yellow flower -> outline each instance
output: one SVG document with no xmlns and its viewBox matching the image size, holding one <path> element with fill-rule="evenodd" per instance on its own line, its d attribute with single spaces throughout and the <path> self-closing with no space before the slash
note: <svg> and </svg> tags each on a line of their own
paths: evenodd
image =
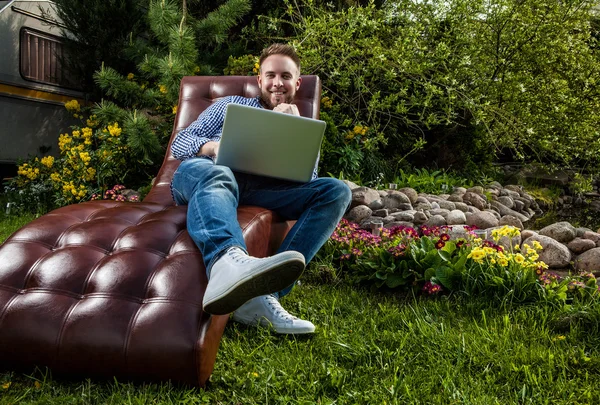
<svg viewBox="0 0 600 405">
<path fill-rule="evenodd" d="M 514 256 L 515 263 L 516 262 L 520 264 L 521 264 L 525 261 L 525 257 L 521 254 L 519 253 Z"/>
<path fill-rule="evenodd" d="M 49 168 L 52 167 L 52 166 L 54 162 L 54 157 L 52 156 L 46 156 L 41 159 L 41 163 L 47 167 Z"/>
<path fill-rule="evenodd" d="M 66 103 L 65 102 L 65 107 L 68 111 L 73 112 L 79 112 L 80 110 L 80 105 L 78 101 L 74 99 L 70 101 Z"/>
<path fill-rule="evenodd" d="M 88 127 L 84 127 L 81 131 L 84 138 L 88 138 L 92 137 L 92 133 L 93 133 L 92 129 Z"/>
<path fill-rule="evenodd" d="M 166 92 L 168 91 L 166 86 L 161 84 L 159 87 L 159 91 L 164 94 L 168 93 Z"/>
<path fill-rule="evenodd" d="M 12 383 L 11 382 L 7 382 L 7 383 L 2 384 L 2 388 L 5 389 L 11 388 L 10 387 Z"/>
<path fill-rule="evenodd" d="M 98 122 L 94 119 L 96 119 L 96 115 L 91 115 L 86 121 L 87 126 L 92 128 L 98 125 Z"/>
<path fill-rule="evenodd" d="M 57 172 L 55 172 L 50 175 L 51 180 L 55 182 L 59 182 L 61 181 L 61 177 L 59 173 Z"/>
<path fill-rule="evenodd" d="M 117 137 L 121 134 L 122 130 L 119 126 L 117 122 L 116 122 L 112 125 L 110 125 L 107 127 L 109 132 L 111 136 Z"/>
<path fill-rule="evenodd" d="M 80 134 L 80 131 L 78 130 L 73 130 L 72 133 L 73 138 L 79 138 Z"/>
<path fill-rule="evenodd" d="M 539 241 L 535 240 L 533 242 L 533 247 L 537 250 L 542 250 L 543 248 Z"/>
<path fill-rule="evenodd" d="M 59 137 L 59 149 L 63 152 L 67 150 L 68 150 L 68 146 L 72 141 L 72 139 L 68 134 L 64 133 L 66 134 L 61 134 Z"/>
<path fill-rule="evenodd" d="M 174 107 L 173 105 L 172 112 L 174 114 L 178 113 L 177 112 L 178 107 L 176 104 Z"/>
<path fill-rule="evenodd" d="M 505 258 L 500 258 L 498 261 L 498 262 L 501 266 L 506 267 L 508 264 L 508 260 Z"/>
<path fill-rule="evenodd" d="M 133 73 L 129 73 L 127 76 L 127 80 L 133 80 L 134 76 L 134 75 Z"/>
<path fill-rule="evenodd" d="M 326 96 L 321 99 L 321 105 L 325 108 L 331 108 L 332 106 L 332 100 L 328 97 Z"/>
</svg>

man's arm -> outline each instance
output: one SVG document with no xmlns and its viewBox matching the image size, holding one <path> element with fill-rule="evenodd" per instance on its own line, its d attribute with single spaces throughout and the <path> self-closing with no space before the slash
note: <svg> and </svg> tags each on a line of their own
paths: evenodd
<svg viewBox="0 0 600 405">
<path fill-rule="evenodd" d="M 171 147 L 171 151 L 174 157 L 180 160 L 184 160 L 199 155 L 215 156 L 218 151 L 218 142 L 220 139 L 227 105 L 230 101 L 230 96 L 216 102 L 203 111 L 196 120 L 186 128 L 180 131 L 177 135 Z"/>
</svg>

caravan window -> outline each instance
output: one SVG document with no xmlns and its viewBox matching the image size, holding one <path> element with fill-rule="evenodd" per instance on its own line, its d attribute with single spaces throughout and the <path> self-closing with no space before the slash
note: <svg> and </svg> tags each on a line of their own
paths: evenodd
<svg viewBox="0 0 600 405">
<path fill-rule="evenodd" d="M 30 29 L 22 28 L 20 38 L 20 74 L 26 80 L 47 84 L 56 85 L 66 87 L 72 87 L 61 66 L 61 59 L 64 54 L 64 46 L 59 37 L 51 35 Z"/>
</svg>

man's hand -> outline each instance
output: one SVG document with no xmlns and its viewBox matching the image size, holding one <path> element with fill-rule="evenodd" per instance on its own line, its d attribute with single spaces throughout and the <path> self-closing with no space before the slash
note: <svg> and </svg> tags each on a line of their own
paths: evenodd
<svg viewBox="0 0 600 405">
<path fill-rule="evenodd" d="M 204 155 L 210 156 L 214 158 L 217 156 L 220 144 L 217 142 L 213 141 L 209 141 L 203 145 L 197 154 L 197 156 Z"/>
<path fill-rule="evenodd" d="M 273 108 L 273 111 L 280 112 L 293 115 L 300 116 L 299 110 L 298 109 L 296 105 L 294 104 L 281 103 Z"/>
</svg>

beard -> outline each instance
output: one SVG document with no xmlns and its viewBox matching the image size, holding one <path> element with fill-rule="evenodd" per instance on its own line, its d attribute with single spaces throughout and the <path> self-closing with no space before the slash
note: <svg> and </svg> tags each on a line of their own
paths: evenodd
<svg viewBox="0 0 600 405">
<path fill-rule="evenodd" d="M 274 98 L 269 91 L 263 90 L 260 95 L 260 100 L 263 105 L 267 108 L 271 110 L 278 105 L 284 103 L 291 104 L 293 100 L 295 94 L 290 94 L 289 92 L 285 93 L 278 97 Z"/>
</svg>

